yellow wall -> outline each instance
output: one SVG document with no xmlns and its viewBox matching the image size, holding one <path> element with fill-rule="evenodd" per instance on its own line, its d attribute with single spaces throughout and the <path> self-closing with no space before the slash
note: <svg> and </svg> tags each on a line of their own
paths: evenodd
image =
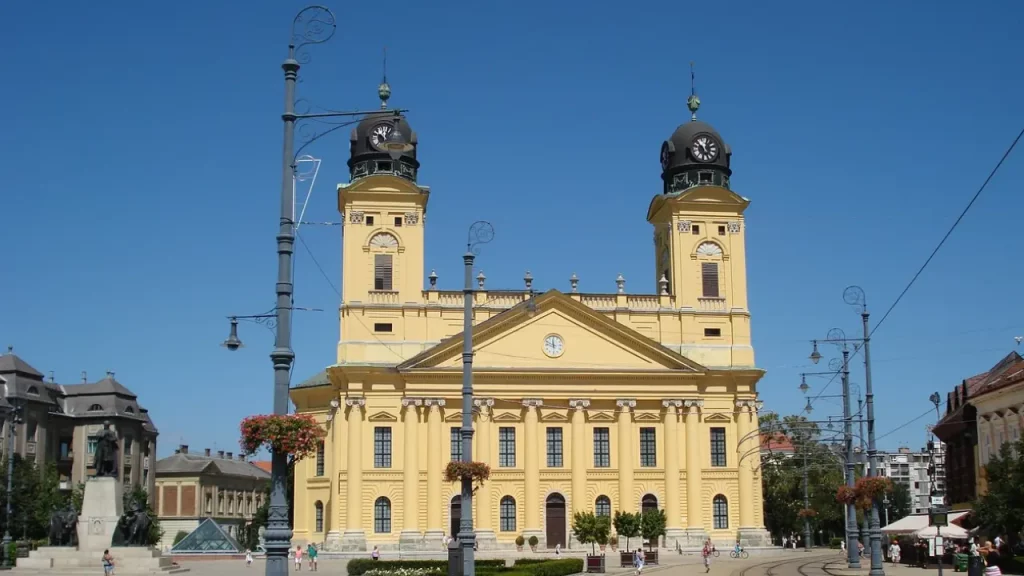
<svg viewBox="0 0 1024 576">
<path fill-rule="evenodd" d="M 743 213 L 749 202 L 727 189 L 699 186 L 676 195 L 657 195 L 648 210 L 657 249 L 670 255 L 670 290 L 662 292 L 658 269 L 646 295 L 606 278 L 611 293 L 488 291 L 486 285 L 474 294 L 474 391 L 479 405 L 474 418 L 474 458 L 492 465 L 492 477 L 476 494 L 475 525 L 485 539 L 491 530 L 498 544 L 510 544 L 518 534 L 545 536 L 545 498 L 555 491 L 567 501 L 567 529 L 573 510 L 593 510 L 597 495 L 609 496 L 614 510 L 638 510 L 644 494 L 653 494 L 668 515 L 670 537 L 684 545 L 698 543 L 705 535 L 731 542 L 739 532 L 763 532 L 760 480 L 757 471 L 756 383 L 764 373 L 755 368 L 747 306 Z M 438 480 L 450 457 L 450 429 L 461 424 L 461 370 L 462 292 L 422 287 L 427 190 L 400 178 L 373 175 L 339 187 L 338 200 L 344 223 L 344 275 L 337 365 L 328 368 L 330 385 L 291 390 L 298 412 L 315 414 L 327 430 L 324 476 L 317 478 L 315 458 L 296 467 L 295 539 L 388 546 L 407 536 L 431 539 L 449 531 L 449 501 L 459 487 Z M 393 291 L 374 290 L 374 257 L 378 252 L 394 255 Z M 498 428 L 516 429 L 516 467 L 498 467 Z M 391 428 L 391 467 L 374 467 L 374 428 Z M 594 468 L 593 428 L 610 429 L 610 468 Z M 707 299 L 700 293 L 703 262 L 718 262 L 721 297 Z M 652 467 L 640 467 L 640 427 L 656 429 L 657 463 Z M 547 467 L 546 428 L 562 427 L 563 467 Z M 710 429 L 726 428 L 726 466 L 711 466 Z M 499 501 L 506 494 L 516 499 L 516 531 L 499 531 Z M 375 533 L 373 503 L 382 496 L 391 502 L 391 531 Z M 728 499 L 728 528 L 714 529 L 712 499 L 720 493 Z M 549 355 L 544 349 L 545 337 L 555 334 L 565 343 L 561 353 Z M 314 512 L 318 500 L 325 508 L 323 530 L 316 530 Z M 376 324 L 391 324 L 391 331 L 378 330 Z M 619 502 L 628 490 L 628 503 Z"/>
<path fill-rule="evenodd" d="M 975 455 L 977 487 L 977 496 L 987 494 L 987 481 L 985 466 L 993 456 L 998 456 L 1001 446 L 1006 443 L 1016 442 L 1020 437 L 1022 428 L 1024 428 L 1024 382 L 1018 383 L 971 398 L 970 402 L 976 407 L 978 418 L 977 424 L 979 436 Z"/>
</svg>

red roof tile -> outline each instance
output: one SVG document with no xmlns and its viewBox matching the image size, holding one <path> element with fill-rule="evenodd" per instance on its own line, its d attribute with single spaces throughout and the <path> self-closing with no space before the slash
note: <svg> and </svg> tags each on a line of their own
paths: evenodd
<svg viewBox="0 0 1024 576">
<path fill-rule="evenodd" d="M 271 461 L 251 461 L 252 464 L 269 473 L 271 472 Z"/>
</svg>

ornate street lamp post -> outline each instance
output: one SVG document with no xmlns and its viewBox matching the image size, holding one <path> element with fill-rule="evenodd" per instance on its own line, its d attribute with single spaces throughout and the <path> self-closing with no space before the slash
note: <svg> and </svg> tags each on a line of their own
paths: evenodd
<svg viewBox="0 0 1024 576">
<path fill-rule="evenodd" d="M 7 465 L 7 483 L 6 516 L 5 531 L 2 539 L 4 566 L 13 567 L 16 559 L 11 557 L 8 552 L 12 537 L 10 531 L 10 526 L 12 519 L 12 502 L 13 480 L 16 425 L 22 423 L 23 406 L 17 405 L 6 410 L 10 416 L 8 436 Z"/>
</svg>

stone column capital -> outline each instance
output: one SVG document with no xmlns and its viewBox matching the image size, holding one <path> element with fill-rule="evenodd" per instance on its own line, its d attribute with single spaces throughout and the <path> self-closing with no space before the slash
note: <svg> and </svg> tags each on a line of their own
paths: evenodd
<svg viewBox="0 0 1024 576">
<path fill-rule="evenodd" d="M 662 399 L 662 405 L 667 408 L 674 409 L 683 407 L 684 401 L 680 399 Z"/>
<path fill-rule="evenodd" d="M 528 398 L 526 399 L 522 399 L 522 404 L 529 409 L 534 408 L 538 408 L 543 406 L 543 400 L 535 398 Z"/>
<path fill-rule="evenodd" d="M 473 402 L 475 406 L 482 410 L 494 407 L 495 401 L 493 398 L 474 398 Z"/>
<path fill-rule="evenodd" d="M 446 400 L 441 398 L 424 398 L 423 401 L 424 405 L 432 409 L 438 409 L 446 405 Z"/>
<path fill-rule="evenodd" d="M 420 398 L 402 397 L 402 405 L 407 408 L 412 408 L 422 406 L 424 401 Z"/>
<path fill-rule="evenodd" d="M 636 407 L 636 399 L 616 399 L 616 406 L 621 409 L 623 413 L 629 412 Z"/>
<path fill-rule="evenodd" d="M 569 399 L 569 406 L 573 409 L 578 412 L 582 411 L 589 407 L 590 403 L 590 399 Z"/>
<path fill-rule="evenodd" d="M 702 410 L 705 402 L 701 399 L 684 399 L 683 402 L 684 406 L 692 411 L 698 411 Z"/>
<path fill-rule="evenodd" d="M 353 409 L 359 409 L 365 406 L 366 402 L 365 397 L 347 397 L 345 400 L 346 405 Z"/>
</svg>

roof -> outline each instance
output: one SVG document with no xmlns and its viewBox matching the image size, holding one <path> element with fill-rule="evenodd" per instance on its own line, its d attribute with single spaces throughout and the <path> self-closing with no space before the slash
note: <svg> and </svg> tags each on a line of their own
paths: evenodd
<svg viewBox="0 0 1024 576">
<path fill-rule="evenodd" d="M 43 374 L 13 353 L 13 347 L 9 346 L 6 354 L 0 355 L 0 374 L 9 373 L 19 373 L 26 376 L 35 377 L 41 380 L 43 378 Z"/>
<path fill-rule="evenodd" d="M 928 527 L 929 523 L 929 514 L 916 514 L 907 516 L 889 524 L 881 529 L 884 534 L 912 534 L 923 528 Z M 948 521 L 952 524 L 959 521 L 971 512 L 969 510 L 963 511 L 949 512 Z"/>
<path fill-rule="evenodd" d="M 1024 381 L 1024 359 L 1022 359 L 1008 364 L 997 373 L 986 378 L 978 385 L 976 391 L 970 396 L 974 398 L 999 390 L 1016 383 Z"/>
<path fill-rule="evenodd" d="M 270 474 L 272 469 L 272 461 L 252 461 L 251 463 L 256 466 Z"/>
<path fill-rule="evenodd" d="M 779 431 L 773 434 L 761 434 L 761 451 L 773 452 L 794 453 L 795 448 L 789 438 Z"/>
<path fill-rule="evenodd" d="M 330 386 L 331 382 L 329 378 L 326 369 L 293 386 L 293 388 L 302 388 L 324 386 Z"/>
<path fill-rule="evenodd" d="M 172 547 L 172 553 L 183 554 L 187 553 L 206 554 L 235 554 L 243 551 L 238 542 L 210 517 L 200 523 L 197 528 Z"/>
<path fill-rule="evenodd" d="M 209 474 L 270 480 L 270 473 L 251 462 L 189 453 L 178 453 L 156 461 L 156 475 L 183 474 Z"/>
<path fill-rule="evenodd" d="M 961 383 L 955 387 L 952 393 L 954 396 L 960 393 L 957 389 L 966 389 L 966 398 L 962 404 L 947 412 L 939 421 L 933 430 L 937 430 L 936 435 L 943 434 L 947 425 L 961 420 L 965 404 L 978 395 L 993 390 L 992 386 L 997 385 L 1004 374 L 1012 374 L 1018 370 L 1008 370 L 1016 366 L 1020 366 L 1024 359 L 1016 351 L 1012 351 L 1001 359 L 989 370 L 964 379 Z"/>
</svg>

